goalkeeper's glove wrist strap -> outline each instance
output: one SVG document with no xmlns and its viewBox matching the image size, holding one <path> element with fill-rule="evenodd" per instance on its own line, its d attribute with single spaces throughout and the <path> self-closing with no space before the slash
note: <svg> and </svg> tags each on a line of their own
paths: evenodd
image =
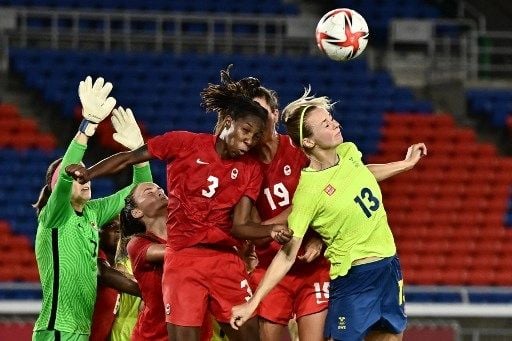
<svg viewBox="0 0 512 341">
<path fill-rule="evenodd" d="M 144 141 L 142 138 L 137 144 L 137 145 L 134 149 L 134 150 L 139 148 L 143 146 L 144 145 Z"/>
<path fill-rule="evenodd" d="M 95 132 L 98 125 L 99 124 L 90 121 L 86 119 L 83 119 L 80 125 L 78 130 L 83 133 L 87 136 L 89 137 L 93 136 Z"/>
</svg>

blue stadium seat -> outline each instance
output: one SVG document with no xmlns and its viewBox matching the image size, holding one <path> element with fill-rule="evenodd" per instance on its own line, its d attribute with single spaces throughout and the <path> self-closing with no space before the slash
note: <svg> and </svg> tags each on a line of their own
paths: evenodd
<svg viewBox="0 0 512 341">
<path fill-rule="evenodd" d="M 218 82 L 219 70 L 231 63 L 235 64 L 234 77 L 257 75 L 267 87 L 278 90 L 282 106 L 301 95 L 304 86 L 311 84 L 314 93 L 328 96 L 338 103 L 335 111 L 344 125 L 348 138 L 360 143 L 364 153 L 374 153 L 377 149 L 384 111 L 427 112 L 432 110 L 430 102 L 416 101 L 410 89 L 394 87 L 391 77 L 385 72 L 372 73 L 363 58 L 342 65 L 324 58 L 310 57 L 269 56 L 221 55 L 198 55 L 189 53 L 181 55 L 141 53 L 125 54 L 117 52 L 110 53 L 86 51 L 80 52 L 56 50 L 19 50 L 12 51 L 11 59 L 15 70 L 23 75 L 29 86 L 42 90 L 52 88 L 43 94 L 46 101 L 57 104 L 65 116 L 74 116 L 74 109 L 79 103 L 76 94 L 76 84 L 86 75 L 108 75 L 108 80 L 114 83 L 114 92 L 119 104 L 131 107 L 152 136 L 170 129 L 187 129 L 211 132 L 215 121 L 214 114 L 205 118 L 199 105 L 199 92 L 210 82 Z M 54 68 L 56 62 L 63 67 Z"/>
<path fill-rule="evenodd" d="M 507 120 L 512 114 L 512 91 L 480 89 L 468 90 L 466 94 L 469 113 L 477 117 L 482 117 L 494 127 L 505 127 Z"/>
</svg>

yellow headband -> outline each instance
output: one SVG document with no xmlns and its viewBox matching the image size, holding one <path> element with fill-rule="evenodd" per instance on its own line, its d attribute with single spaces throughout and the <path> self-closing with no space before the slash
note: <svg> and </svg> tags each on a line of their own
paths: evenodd
<svg viewBox="0 0 512 341">
<path fill-rule="evenodd" d="M 303 130 L 304 116 L 307 109 L 311 107 L 311 105 L 306 105 L 302 110 L 301 112 L 299 124 L 299 130 L 300 146 L 303 147 Z"/>
</svg>

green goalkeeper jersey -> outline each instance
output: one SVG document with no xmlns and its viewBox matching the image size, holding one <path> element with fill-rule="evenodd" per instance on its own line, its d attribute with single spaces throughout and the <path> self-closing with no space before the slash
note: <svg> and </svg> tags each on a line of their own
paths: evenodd
<svg viewBox="0 0 512 341">
<path fill-rule="evenodd" d="M 38 216 L 38 225 L 35 244 L 35 251 L 43 293 L 42 308 L 33 330 L 55 330 L 78 334 L 90 334 L 91 323 L 97 288 L 97 274 L 98 228 L 113 219 L 125 205 L 124 200 L 136 183 L 153 181 L 149 166 L 134 167 L 133 183 L 113 195 L 87 202 L 81 214 L 75 212 L 70 202 L 73 179 L 65 173 L 65 167 L 70 164 L 79 163 L 82 159 L 86 146 L 72 141 L 63 158 L 58 180 L 47 203 Z"/>
<path fill-rule="evenodd" d="M 359 259 L 367 257 L 389 257 L 396 253 L 395 243 L 388 223 L 386 213 L 382 203 L 382 195 L 378 184 L 375 178 L 361 160 L 361 154 L 353 143 L 342 143 L 337 149 L 339 160 L 338 164 L 329 168 L 319 171 L 308 169 L 303 170 L 293 200 L 292 212 L 287 220 L 296 237 L 303 237 L 309 226 L 319 233 L 327 246 L 325 254 L 331 264 L 330 275 L 332 279 L 341 276 L 346 275 L 353 261 Z"/>
</svg>

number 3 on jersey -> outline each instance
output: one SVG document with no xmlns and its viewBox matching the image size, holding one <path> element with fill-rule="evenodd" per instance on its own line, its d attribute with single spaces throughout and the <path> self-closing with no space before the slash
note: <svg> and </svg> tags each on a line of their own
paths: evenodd
<svg viewBox="0 0 512 341">
<path fill-rule="evenodd" d="M 281 199 L 277 204 L 281 207 L 283 207 L 289 205 L 290 201 L 289 196 L 289 192 L 281 181 L 273 186 L 273 194 L 280 199 Z M 272 210 L 275 210 L 277 207 L 274 201 L 271 193 L 269 188 L 265 188 L 264 193 Z"/>
<path fill-rule="evenodd" d="M 219 185 L 219 180 L 217 177 L 213 176 L 210 175 L 207 180 L 209 183 L 209 184 L 206 191 L 204 188 L 202 191 L 202 195 L 208 198 L 211 198 L 215 193 Z"/>
<path fill-rule="evenodd" d="M 365 187 L 361 191 L 360 196 L 356 196 L 353 201 L 358 204 L 365 214 L 367 218 L 371 218 L 372 212 L 377 211 L 380 206 L 380 202 L 377 197 L 375 197 L 370 189 Z"/>
</svg>

